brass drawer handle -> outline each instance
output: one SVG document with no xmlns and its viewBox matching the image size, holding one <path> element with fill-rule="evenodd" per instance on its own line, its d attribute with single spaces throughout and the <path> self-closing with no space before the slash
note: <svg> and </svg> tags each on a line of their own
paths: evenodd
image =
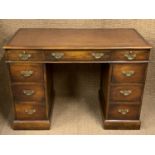
<svg viewBox="0 0 155 155">
<path fill-rule="evenodd" d="M 23 52 L 19 54 L 19 58 L 22 60 L 28 60 L 31 56 L 31 54 L 27 53 L 25 52 L 27 51 L 23 51 Z"/>
<path fill-rule="evenodd" d="M 59 52 L 55 52 L 57 53 L 51 53 L 51 56 L 55 58 L 57 60 L 63 58 L 64 54 L 65 53 Z"/>
<path fill-rule="evenodd" d="M 26 71 L 22 71 L 20 72 L 22 76 L 27 77 L 28 77 L 32 76 L 33 72 L 32 70 L 28 70 Z"/>
<path fill-rule="evenodd" d="M 134 60 L 136 58 L 136 54 L 132 51 L 130 51 L 124 55 L 128 60 Z"/>
<path fill-rule="evenodd" d="M 26 109 L 25 112 L 26 113 L 29 115 L 31 115 L 35 113 L 36 111 L 36 109 Z"/>
<path fill-rule="evenodd" d="M 130 71 L 122 71 L 122 74 L 127 77 L 130 77 L 134 75 L 135 73 L 136 72 L 132 70 Z"/>
<path fill-rule="evenodd" d="M 36 92 L 33 90 L 23 90 L 23 93 L 27 96 L 31 96 Z"/>
<path fill-rule="evenodd" d="M 93 52 L 92 55 L 95 59 L 99 59 L 103 57 L 104 55 L 104 53 L 98 52 L 99 53 Z"/>
<path fill-rule="evenodd" d="M 127 115 L 125 114 L 129 113 L 129 109 L 125 108 L 124 109 L 122 108 L 123 109 L 118 109 L 118 112 L 122 114 L 123 115 Z"/>
<path fill-rule="evenodd" d="M 120 90 L 120 93 L 125 96 L 129 96 L 132 92 L 131 90 Z"/>
</svg>

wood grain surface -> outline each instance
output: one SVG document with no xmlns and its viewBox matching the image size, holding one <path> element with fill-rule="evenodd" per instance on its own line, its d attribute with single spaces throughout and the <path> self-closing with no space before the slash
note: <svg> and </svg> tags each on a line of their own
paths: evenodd
<svg viewBox="0 0 155 155">
<path fill-rule="evenodd" d="M 39 28 L 37 29 L 29 28 L 27 29 L 19 29 L 11 40 L 3 47 L 6 49 L 59 49 L 121 49 L 126 48 L 124 49 L 141 48 L 139 49 L 146 48 L 151 48 L 151 47 L 142 37 L 135 29 L 51 29 Z"/>
<path fill-rule="evenodd" d="M 147 40 L 154 46 L 155 40 L 154 34 L 155 20 L 1 20 L 0 23 L 1 27 L 0 34 L 1 32 L 0 41 L 3 46 L 2 42 L 5 42 L 5 39 L 10 37 L 16 30 L 22 27 L 23 28 L 35 27 L 44 28 L 42 27 L 51 28 L 85 28 L 130 28 L 132 27 L 137 29 L 144 37 Z M 57 82 L 55 83 L 57 83 L 56 87 L 58 94 L 63 94 L 66 87 L 67 83 L 65 83 L 66 79 L 69 75 L 71 70 L 73 73 L 76 67 L 77 68 L 78 74 L 77 74 L 73 76 L 77 78 L 73 80 L 77 82 L 78 82 L 78 87 L 76 90 L 76 94 L 74 95 L 80 95 L 80 96 L 89 95 L 93 94 L 96 89 L 98 86 L 98 82 L 96 77 L 94 73 L 99 71 L 97 65 L 93 67 L 90 65 L 82 66 L 78 65 L 78 68 L 76 65 L 72 67 L 69 67 L 69 65 L 65 65 L 65 69 L 69 72 L 64 75 L 59 72 L 63 71 L 63 70 L 60 66 L 55 65 L 54 70 L 56 71 L 55 78 Z M 147 77 L 147 83 L 145 91 L 146 96 L 147 94 L 152 95 L 152 98 L 155 91 L 153 84 L 155 78 L 155 74 L 154 70 L 155 66 L 153 62 L 155 60 L 154 47 L 151 52 L 151 59 L 152 63 L 149 65 L 149 69 Z M 1 79 L 2 85 L 6 84 L 7 79 L 5 78 L 6 73 L 5 68 L 3 63 L 1 63 Z M 8 93 L 7 88 L 5 91 L 1 91 L 1 101 L 4 101 L 4 96 L 8 96 Z M 65 90 L 70 92 L 69 88 Z M 83 93 L 81 94 L 81 89 Z M 88 89 L 88 88 L 92 88 L 93 89 Z M 1 52 L 2 56 L 3 52 Z M 89 79 L 87 78 L 89 75 Z M 5 102 L 0 102 L 3 103 Z"/>
</svg>

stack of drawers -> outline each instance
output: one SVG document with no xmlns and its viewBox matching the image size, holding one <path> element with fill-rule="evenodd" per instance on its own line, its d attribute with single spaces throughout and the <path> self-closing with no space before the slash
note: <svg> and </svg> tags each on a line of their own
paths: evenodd
<svg viewBox="0 0 155 155">
<path fill-rule="evenodd" d="M 38 64 L 10 64 L 10 69 L 12 84 L 12 90 L 14 98 L 16 119 L 23 120 L 45 119 L 46 118 L 45 107 L 44 108 L 45 98 L 45 90 L 43 82 L 44 82 L 44 76 L 43 78 L 44 72 L 44 70 L 42 65 Z"/>
<path fill-rule="evenodd" d="M 112 76 L 110 88 L 110 101 L 109 108 L 108 119 L 134 120 L 138 120 L 139 118 L 141 103 L 143 93 L 143 89 L 144 85 L 143 85 L 145 74 L 146 68 L 146 64 L 113 64 L 112 67 Z"/>
<path fill-rule="evenodd" d="M 129 56 L 125 57 L 127 53 L 126 51 L 120 51 L 115 51 L 114 54 L 118 58 L 120 58 L 120 62 L 108 65 L 109 69 L 108 68 L 109 72 L 107 79 L 103 82 L 104 84 L 102 85 L 106 85 L 106 81 L 108 83 L 106 91 L 108 91 L 104 97 L 106 101 L 104 108 L 105 108 L 105 122 L 104 127 L 108 129 L 117 127 L 116 128 L 121 129 L 119 128 L 125 129 L 127 124 L 129 130 L 129 128 L 130 122 L 134 124 L 134 122 L 137 123 L 136 127 L 134 128 L 138 129 L 140 126 L 140 120 L 139 122 L 143 92 L 144 87 L 147 68 L 147 63 L 143 63 L 145 62 L 143 61 L 148 59 L 149 52 L 144 51 L 146 53 L 144 56 L 143 51 L 138 53 L 134 51 L 128 51 Z M 123 56 L 121 60 L 120 53 L 124 54 L 124 58 Z M 109 124 L 113 121 L 113 127 Z M 134 127 L 132 126 L 131 125 L 132 130 Z M 133 61 L 137 60 L 137 62 Z"/>
<path fill-rule="evenodd" d="M 22 129 L 27 129 L 27 127 L 30 128 L 28 124 L 29 124 L 41 121 L 48 120 L 48 108 L 46 94 L 46 81 L 45 68 L 44 64 L 31 63 L 27 63 L 26 62 L 22 63 L 10 63 L 9 66 L 10 73 L 11 79 L 11 85 L 14 103 L 14 120 L 19 123 L 22 124 L 27 123 L 27 126 L 21 126 Z M 34 129 L 37 129 L 37 126 L 35 126 Z M 31 128 L 33 129 L 33 127 L 31 124 Z M 13 126 L 14 129 L 17 126 Z M 16 128 L 20 129 L 20 126 Z M 38 128 L 39 130 L 39 125 Z"/>
</svg>

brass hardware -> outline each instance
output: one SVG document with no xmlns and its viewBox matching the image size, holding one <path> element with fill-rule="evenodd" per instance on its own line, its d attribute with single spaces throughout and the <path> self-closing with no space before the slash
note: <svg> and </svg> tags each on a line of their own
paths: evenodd
<svg viewBox="0 0 155 155">
<path fill-rule="evenodd" d="M 23 93 L 28 96 L 32 96 L 35 92 L 34 90 L 23 90 Z"/>
<path fill-rule="evenodd" d="M 99 59 L 103 57 L 104 55 L 104 53 L 99 52 L 97 53 L 93 52 L 92 55 L 95 59 Z"/>
<path fill-rule="evenodd" d="M 23 52 L 19 54 L 19 58 L 22 60 L 28 60 L 31 56 L 31 54 L 27 53 L 25 52 L 27 51 L 23 51 Z"/>
<path fill-rule="evenodd" d="M 131 90 L 120 90 L 120 93 L 125 96 L 129 96 L 132 92 Z"/>
<path fill-rule="evenodd" d="M 118 112 L 122 114 L 123 115 L 127 115 L 125 114 L 129 113 L 129 109 L 125 108 L 121 108 L 123 109 L 118 109 Z"/>
<path fill-rule="evenodd" d="M 63 58 L 64 54 L 65 53 L 59 52 L 55 52 L 57 53 L 51 53 L 51 56 L 58 60 L 59 59 Z"/>
<path fill-rule="evenodd" d="M 132 51 L 130 51 L 128 52 L 124 55 L 128 60 L 134 60 L 136 58 L 136 54 Z"/>
<path fill-rule="evenodd" d="M 25 77 L 28 77 L 32 76 L 33 72 L 34 71 L 28 70 L 24 71 L 21 71 L 21 75 Z"/>
<path fill-rule="evenodd" d="M 130 71 L 122 71 L 122 74 L 127 77 L 130 77 L 134 75 L 135 73 L 136 72 L 132 70 Z"/>
<path fill-rule="evenodd" d="M 26 113 L 30 115 L 31 115 L 36 112 L 36 109 L 26 109 L 25 112 Z"/>
</svg>

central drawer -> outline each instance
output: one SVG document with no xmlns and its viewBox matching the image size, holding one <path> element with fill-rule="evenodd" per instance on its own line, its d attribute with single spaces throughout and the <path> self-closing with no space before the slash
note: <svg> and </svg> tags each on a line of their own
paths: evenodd
<svg viewBox="0 0 155 155">
<path fill-rule="evenodd" d="M 99 61 L 99 60 L 101 61 L 108 60 L 106 61 L 110 60 L 111 52 L 107 50 L 91 51 L 62 51 L 64 50 L 60 51 L 55 51 L 51 50 L 53 51 L 45 51 L 45 59 L 48 61 L 52 61 L 50 60 L 55 61 L 79 61 L 77 60 L 82 61 Z"/>
<path fill-rule="evenodd" d="M 15 101 L 34 101 L 39 102 L 44 101 L 45 97 L 45 90 L 43 85 L 41 84 L 13 84 L 12 87 L 13 94 Z"/>
</svg>

